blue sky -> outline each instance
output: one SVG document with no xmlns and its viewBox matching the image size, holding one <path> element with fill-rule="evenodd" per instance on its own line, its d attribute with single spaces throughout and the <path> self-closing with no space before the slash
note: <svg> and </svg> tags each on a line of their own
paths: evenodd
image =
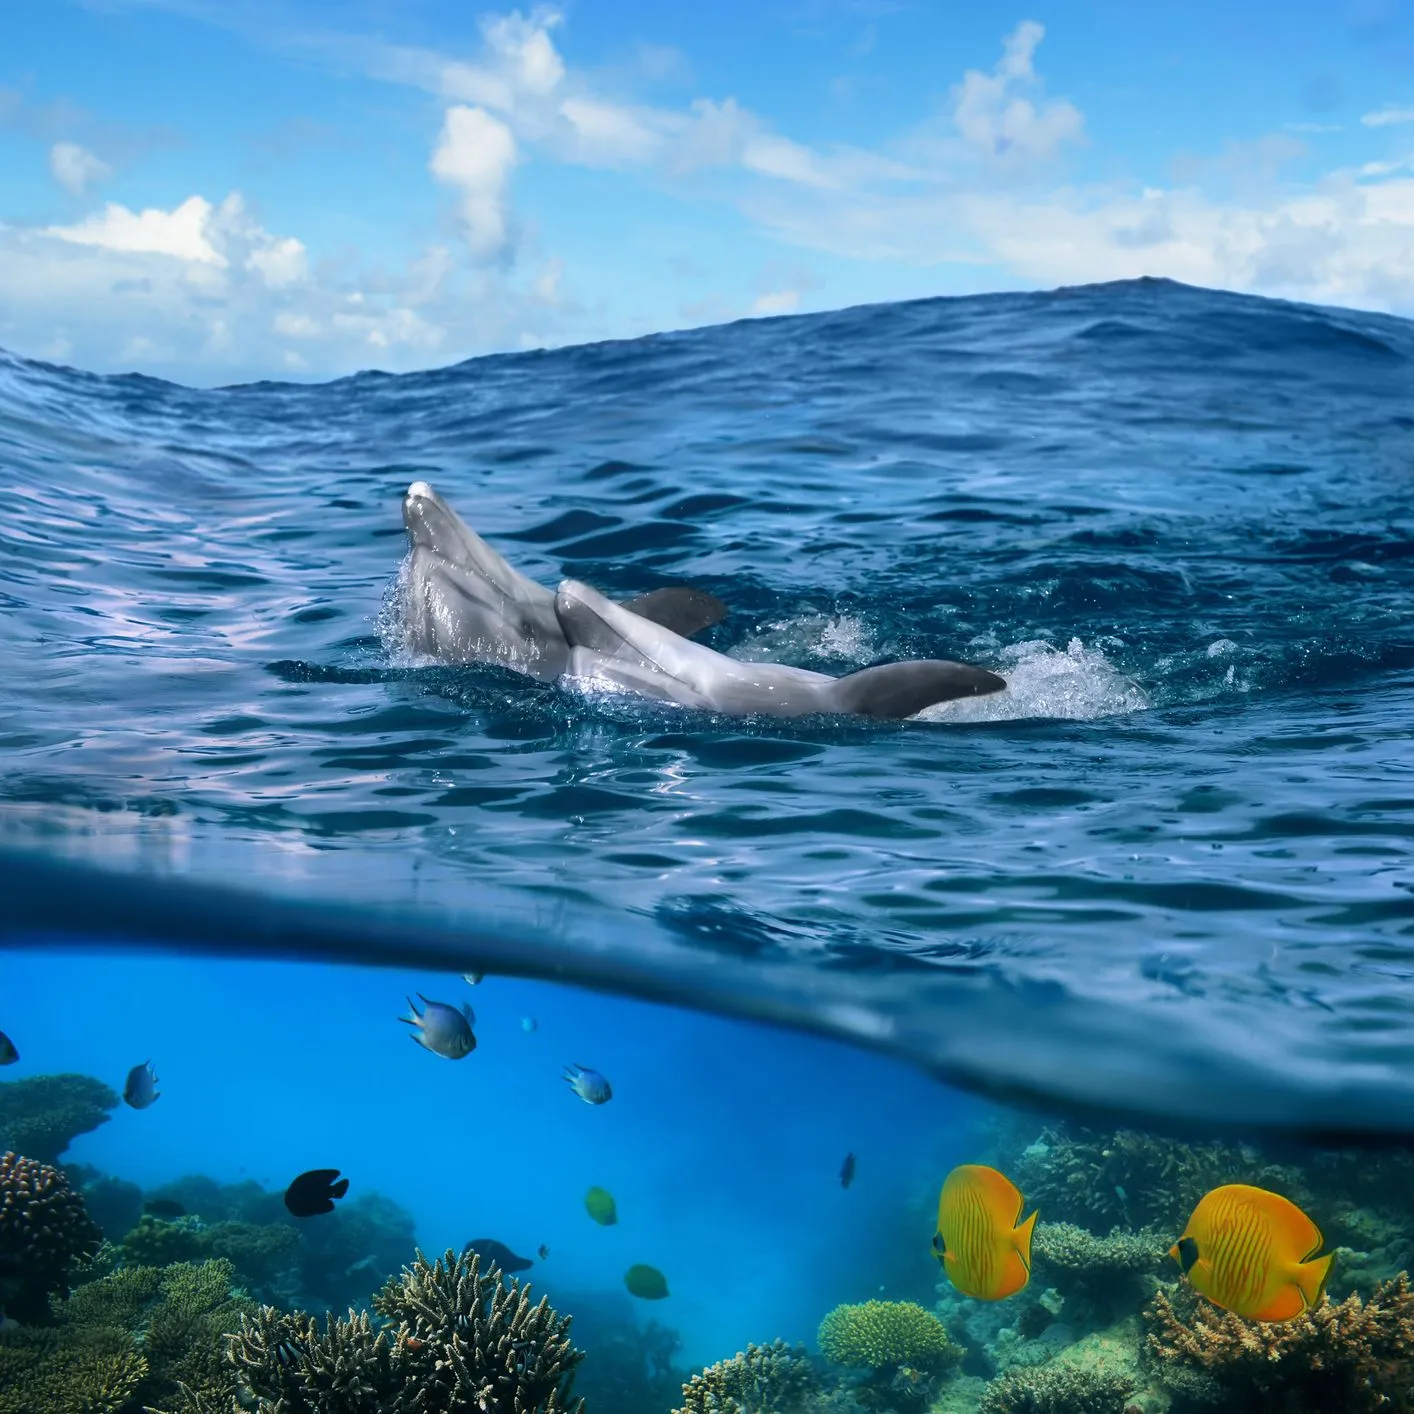
<svg viewBox="0 0 1414 1414">
<path fill-rule="evenodd" d="M 134 369 L 197 383 L 437 366 L 482 352 L 569 343 L 855 303 L 1153 275 L 1268 294 L 1414 314 L 1414 0 L 1252 0 L 1149 6 L 1094 0 L 989 7 L 882 0 L 725 0 L 709 6 L 580 3 L 516 10 L 436 0 L 6 0 L 0 33 L 0 347 L 104 372 Z"/>
</svg>

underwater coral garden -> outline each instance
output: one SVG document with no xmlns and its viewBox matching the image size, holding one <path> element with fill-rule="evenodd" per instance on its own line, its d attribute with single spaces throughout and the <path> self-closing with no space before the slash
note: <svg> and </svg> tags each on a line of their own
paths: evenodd
<svg viewBox="0 0 1414 1414">
<path fill-rule="evenodd" d="M 1138 1132 L 1002 1119 L 976 1137 L 987 1164 L 954 1169 L 940 1203 L 940 1234 L 951 1184 L 964 1174 L 1009 1205 L 998 1232 L 1026 1257 L 1019 1284 L 993 1273 L 1004 1299 L 978 1300 L 945 1262 L 932 1304 L 869 1298 L 822 1313 L 813 1353 L 763 1332 L 761 1342 L 694 1373 L 676 1366 L 677 1333 L 653 1319 L 641 1323 L 623 1293 L 565 1293 L 556 1306 L 473 1248 L 428 1259 L 417 1247 L 412 1217 L 390 1200 L 368 1194 L 311 1223 L 292 1223 L 277 1192 L 190 1175 L 153 1191 L 61 1158 L 71 1139 L 102 1124 L 118 1097 L 87 1076 L 44 1076 L 0 1088 L 0 1220 L 0 1414 L 611 1414 L 1198 1414 L 1215 1411 L 1321 1414 L 1414 1411 L 1414 1295 L 1407 1273 L 1414 1157 L 1400 1150 L 1274 1154 L 1249 1144 L 1179 1141 Z M 1206 1196 L 1230 1183 L 1271 1191 L 1319 1218 L 1325 1251 L 1335 1254 L 1322 1290 L 1290 1320 L 1251 1320 L 1204 1297 L 1173 1261 L 1174 1243 Z"/>
</svg>

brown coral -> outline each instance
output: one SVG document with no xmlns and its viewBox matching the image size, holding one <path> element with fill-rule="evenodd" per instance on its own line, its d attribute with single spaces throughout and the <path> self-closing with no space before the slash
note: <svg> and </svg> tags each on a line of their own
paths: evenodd
<svg viewBox="0 0 1414 1414">
<path fill-rule="evenodd" d="M 1287 1414 L 1363 1414 L 1367 1411 L 1406 1414 L 1414 1410 L 1414 1295 L 1405 1272 L 1380 1286 L 1366 1302 L 1355 1294 L 1336 1304 L 1328 1299 L 1295 1319 L 1279 1323 L 1257 1323 L 1220 1309 L 1183 1288 L 1175 1300 L 1161 1290 L 1145 1312 L 1148 1351 L 1164 1380 L 1182 1397 L 1175 1407 L 1222 1401 L 1234 1408 L 1280 1410 Z"/>
<path fill-rule="evenodd" d="M 819 1391 L 819 1380 L 803 1346 L 791 1347 L 779 1338 L 768 1346 L 748 1345 L 745 1351 L 694 1374 L 682 1388 L 683 1406 L 673 1414 L 797 1414 L 815 1407 L 814 1400 Z"/>
<path fill-rule="evenodd" d="M 6 1276 L 0 1287 L 0 1301 L 8 1315 L 20 1321 L 42 1322 L 49 1317 L 48 1292 L 66 1290 L 72 1267 L 97 1252 L 103 1238 L 62 1171 L 8 1151 L 0 1157 L 0 1253 Z"/>
<path fill-rule="evenodd" d="M 382 1288 L 373 1305 L 388 1326 L 375 1327 L 367 1312 L 350 1312 L 347 1319 L 330 1319 L 323 1331 L 308 1314 L 282 1315 L 269 1306 L 243 1319 L 228 1353 L 250 1398 L 245 1403 L 261 1414 L 297 1409 L 315 1414 L 347 1414 L 376 1409 L 382 1414 L 458 1414 L 492 1410 L 513 1414 L 579 1414 L 583 1403 L 570 1394 L 574 1370 L 583 1357 L 568 1338 L 569 1319 L 558 1315 L 545 1298 L 533 1305 L 520 1281 L 505 1282 L 493 1263 L 482 1273 L 478 1254 L 449 1251 L 432 1265 L 419 1252 L 413 1265 Z"/>
</svg>

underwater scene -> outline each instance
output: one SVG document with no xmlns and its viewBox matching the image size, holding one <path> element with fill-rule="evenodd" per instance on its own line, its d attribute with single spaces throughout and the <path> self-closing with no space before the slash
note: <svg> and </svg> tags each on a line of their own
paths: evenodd
<svg viewBox="0 0 1414 1414">
<path fill-rule="evenodd" d="M 1414 1411 L 1414 323 L 1143 280 L 1031 293 L 925 300 L 474 360 L 434 372 L 202 390 L 0 356 L 0 1400 L 0 1414 L 869 1414 Z"/>
</svg>

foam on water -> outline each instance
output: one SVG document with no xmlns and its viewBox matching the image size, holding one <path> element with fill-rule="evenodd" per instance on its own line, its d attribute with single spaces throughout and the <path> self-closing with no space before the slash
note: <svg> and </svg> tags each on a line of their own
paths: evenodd
<svg viewBox="0 0 1414 1414">
<path fill-rule="evenodd" d="M 1071 638 L 1064 651 L 1043 640 L 1032 640 L 1003 647 L 993 660 L 988 654 L 982 661 L 1006 679 L 1008 688 L 992 695 L 938 704 L 919 713 L 916 720 L 958 723 L 996 722 L 1030 718 L 1088 720 L 1148 710 L 1153 703 L 1142 687 L 1119 671 L 1097 646 L 1086 647 L 1079 638 Z M 985 650 L 985 641 L 974 641 L 971 648 Z"/>
</svg>

